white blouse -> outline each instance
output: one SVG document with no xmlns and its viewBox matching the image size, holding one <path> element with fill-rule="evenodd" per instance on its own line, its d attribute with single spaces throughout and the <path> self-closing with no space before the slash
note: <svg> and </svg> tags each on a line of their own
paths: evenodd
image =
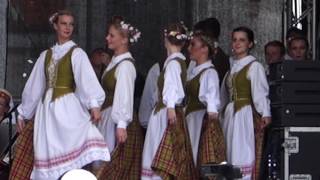
<svg viewBox="0 0 320 180">
<path fill-rule="evenodd" d="M 181 71 L 180 63 L 172 59 L 176 59 L 178 58 L 184 60 L 186 59 L 184 55 L 182 53 L 178 52 L 174 53 L 167 57 L 167 58 L 164 64 L 165 73 L 164 74 L 164 85 L 162 94 L 163 96 L 163 102 L 166 106 L 168 108 L 175 108 L 175 104 L 180 104 L 185 96 L 184 88 L 182 82 L 181 78 L 181 74 L 182 70 Z"/>
<path fill-rule="evenodd" d="M 218 111 L 220 107 L 220 99 L 219 84 L 219 80 L 218 75 L 215 69 L 209 69 L 202 73 L 202 74 L 200 78 L 199 99 L 201 102 L 205 104 L 207 108 L 207 112 L 218 112 Z M 211 60 L 208 60 L 208 61 L 200 65 L 192 67 L 194 68 L 189 71 L 188 78 L 188 80 L 190 80 L 199 74 L 202 70 L 210 67 L 214 67 L 214 66 L 211 62 Z"/>
<path fill-rule="evenodd" d="M 119 64 L 115 72 L 115 77 L 117 81 L 116 84 L 113 101 L 111 115 L 112 120 L 117 124 L 117 128 L 126 128 L 128 124 L 132 121 L 133 117 L 134 90 L 135 81 L 136 77 L 136 71 L 135 67 L 132 62 L 126 61 Z M 108 72 L 110 70 L 117 64 L 124 59 L 128 58 L 133 59 L 133 58 L 130 52 L 126 52 L 126 53 L 113 57 L 110 63 L 104 73 Z M 105 95 L 108 96 L 108 94 Z"/>
<path fill-rule="evenodd" d="M 89 109 L 101 106 L 104 101 L 105 97 L 104 92 L 96 78 L 94 71 L 91 65 L 87 55 L 81 48 L 75 48 L 72 54 L 71 59 L 73 73 L 76 86 L 75 94 L 86 108 Z M 23 91 L 22 96 L 22 101 L 18 108 L 19 118 L 29 120 L 34 116 L 37 105 L 44 95 L 46 88 L 46 83 L 45 70 L 44 63 L 47 50 L 44 50 L 40 55 L 35 64 L 28 80 Z M 76 45 L 72 40 L 60 45 L 56 43 L 52 48 L 52 59 L 56 62 L 60 61 L 63 56 L 70 50 L 70 48 Z"/>
</svg>

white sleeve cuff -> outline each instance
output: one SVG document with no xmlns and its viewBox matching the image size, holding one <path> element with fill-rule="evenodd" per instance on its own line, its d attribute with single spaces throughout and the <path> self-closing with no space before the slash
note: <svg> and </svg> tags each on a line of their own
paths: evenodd
<svg viewBox="0 0 320 180">
<path fill-rule="evenodd" d="M 175 108 L 175 102 L 173 101 L 168 101 L 167 104 L 167 108 Z"/>
<path fill-rule="evenodd" d="M 89 107 L 89 109 L 96 108 L 100 107 L 98 101 L 96 99 L 92 99 L 90 102 Z"/>
<path fill-rule="evenodd" d="M 262 117 L 271 117 L 271 115 L 270 111 L 266 110 L 265 113 L 264 111 Z"/>
<path fill-rule="evenodd" d="M 215 104 L 211 103 L 209 104 L 207 104 L 207 112 L 212 112 L 217 113 L 218 111 Z"/>
<path fill-rule="evenodd" d="M 117 128 L 122 128 L 126 129 L 127 125 L 127 122 L 123 121 L 119 121 L 117 125 Z"/>
<path fill-rule="evenodd" d="M 17 120 L 26 120 L 20 113 L 17 118 L 19 119 Z"/>
</svg>

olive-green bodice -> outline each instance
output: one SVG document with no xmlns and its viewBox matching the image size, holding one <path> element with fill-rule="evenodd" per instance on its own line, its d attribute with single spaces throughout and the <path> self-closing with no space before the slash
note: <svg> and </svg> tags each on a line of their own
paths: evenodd
<svg viewBox="0 0 320 180">
<path fill-rule="evenodd" d="M 156 113 L 160 111 L 161 109 L 165 107 L 165 104 L 163 102 L 163 96 L 162 94 L 164 86 L 164 79 L 165 69 L 163 69 L 160 74 L 158 78 L 157 84 L 158 90 L 158 100 L 156 104 L 154 113 Z M 186 68 L 186 64 L 184 60 L 179 58 L 176 58 L 169 61 L 176 60 L 180 65 L 181 69 L 181 73 L 180 75 L 183 87 L 185 87 L 186 81 L 186 75 L 187 77 Z"/>
<path fill-rule="evenodd" d="M 133 63 L 134 65 L 134 60 L 130 58 L 125 58 L 127 59 L 124 59 L 119 62 L 113 67 L 103 75 L 102 80 L 101 79 L 102 86 L 106 94 L 106 97 L 104 102 L 102 106 L 102 110 L 103 110 L 111 106 L 112 106 L 113 102 L 116 85 L 117 81 L 115 75 L 116 70 L 119 64 L 125 61 L 129 61 Z"/>
<path fill-rule="evenodd" d="M 235 112 L 238 112 L 242 107 L 253 104 L 252 103 L 251 85 L 251 81 L 247 78 L 248 71 L 251 65 L 254 61 L 250 63 L 249 63 L 238 72 L 234 73 L 231 77 L 229 73 L 229 81 L 231 81 L 231 90 L 228 92 L 232 92 L 231 95 L 231 101 L 234 101 L 234 106 Z"/>
<path fill-rule="evenodd" d="M 187 104 L 186 107 L 186 116 L 190 113 L 196 111 L 206 109 L 206 106 L 199 100 L 200 82 L 201 75 L 207 70 L 209 69 L 213 69 L 213 67 L 209 67 L 201 70 L 195 77 L 188 81 L 187 80 L 186 87 Z"/>
<path fill-rule="evenodd" d="M 55 62 L 52 58 L 52 50 L 48 49 L 46 54 L 45 61 L 45 67 L 46 85 L 46 89 L 53 88 L 52 101 L 67 94 L 72 93 L 75 91 L 75 85 L 74 76 L 72 68 L 71 56 L 73 51 L 77 46 L 73 46 L 59 61 Z"/>
</svg>

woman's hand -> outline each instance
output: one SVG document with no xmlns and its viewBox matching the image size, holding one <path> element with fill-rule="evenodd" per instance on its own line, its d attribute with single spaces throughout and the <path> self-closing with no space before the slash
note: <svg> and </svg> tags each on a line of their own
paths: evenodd
<svg viewBox="0 0 320 180">
<path fill-rule="evenodd" d="M 260 127 L 261 129 L 265 128 L 270 124 L 272 120 L 271 121 L 271 117 L 262 117 L 261 120 Z"/>
<path fill-rule="evenodd" d="M 127 133 L 126 129 L 122 128 L 117 128 L 116 132 L 117 142 L 120 144 L 125 142 L 127 138 Z"/>
<path fill-rule="evenodd" d="M 210 112 L 206 113 L 208 114 L 208 119 L 211 120 L 217 120 L 218 118 L 218 113 L 214 112 Z"/>
<path fill-rule="evenodd" d="M 91 111 L 91 119 L 93 123 L 98 123 L 101 119 L 101 113 L 100 108 L 92 108 Z"/>
<path fill-rule="evenodd" d="M 25 121 L 22 119 L 18 118 L 17 121 L 17 129 L 18 133 L 21 133 L 25 126 Z"/>
<path fill-rule="evenodd" d="M 169 125 L 172 125 L 176 123 L 176 113 L 174 108 L 168 108 L 167 113 Z"/>
</svg>

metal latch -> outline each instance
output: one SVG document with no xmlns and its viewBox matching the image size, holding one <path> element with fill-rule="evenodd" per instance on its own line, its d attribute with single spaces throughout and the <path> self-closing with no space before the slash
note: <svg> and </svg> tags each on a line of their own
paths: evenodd
<svg viewBox="0 0 320 180">
<path fill-rule="evenodd" d="M 291 174 L 289 178 L 291 180 L 312 180 L 312 176 L 309 174 Z"/>
<path fill-rule="evenodd" d="M 286 137 L 284 143 L 282 145 L 287 151 L 289 154 L 298 153 L 299 153 L 299 138 L 295 136 L 291 136 L 287 138 Z"/>
</svg>

